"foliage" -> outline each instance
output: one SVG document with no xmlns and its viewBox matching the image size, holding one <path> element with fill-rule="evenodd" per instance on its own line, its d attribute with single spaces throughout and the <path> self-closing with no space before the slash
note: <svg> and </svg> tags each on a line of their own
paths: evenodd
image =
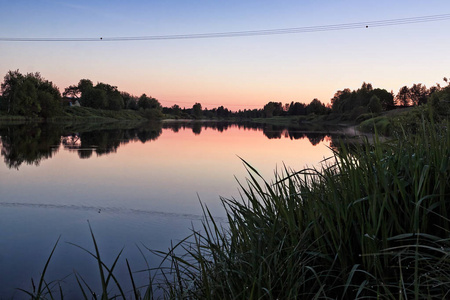
<svg viewBox="0 0 450 300">
<path fill-rule="evenodd" d="M 124 102 L 124 108 L 127 109 L 137 110 L 138 108 L 138 97 L 132 95 L 126 92 L 121 92 L 122 98 Z"/>
<path fill-rule="evenodd" d="M 381 102 L 379 97 L 375 95 L 373 95 L 370 99 L 368 106 L 369 111 L 373 113 L 379 113 L 382 111 L 382 107 Z"/>
<path fill-rule="evenodd" d="M 302 103 L 296 102 L 291 102 L 290 106 L 289 104 L 288 114 L 291 115 L 306 115 L 306 105 Z"/>
<path fill-rule="evenodd" d="M 441 86 L 437 84 L 428 89 L 422 84 L 413 84 L 412 87 L 403 86 L 395 97 L 397 106 L 394 102 L 394 94 L 383 89 L 373 88 L 372 84 L 364 82 L 359 89 L 353 91 L 347 88 L 336 92 L 331 101 L 331 105 L 326 105 L 317 99 L 313 99 L 309 104 L 291 101 L 285 104 L 275 101 L 270 101 L 261 109 L 246 109 L 233 112 L 223 106 L 211 109 L 203 109 L 200 103 L 195 103 L 192 108 L 182 108 L 176 104 L 171 107 L 162 107 L 158 100 L 143 93 L 139 98 L 126 92 L 122 92 L 115 86 L 100 82 L 95 85 L 90 79 L 81 79 L 77 85 L 72 85 L 66 88 L 63 93 L 63 102 L 67 104 L 79 103 L 83 106 L 98 109 L 119 111 L 125 109 L 138 110 L 155 109 L 159 111 L 147 112 L 142 114 L 151 118 L 164 116 L 159 112 L 166 114 L 166 118 L 181 118 L 198 119 L 202 118 L 217 119 L 237 118 L 242 119 L 312 115 L 316 116 L 316 120 L 330 119 L 355 122 L 360 116 L 369 112 L 376 114 L 403 106 L 416 106 L 426 104 L 431 97 L 442 90 Z M 10 115 L 25 116 L 29 118 L 36 117 L 50 118 L 58 115 L 61 111 L 61 96 L 57 88 L 41 77 L 39 73 L 23 75 L 16 71 L 9 71 L 2 86 L 2 95 L 0 95 L 0 110 L 6 111 Z M 330 115 L 326 118 L 318 117 L 325 115 Z M 447 77 L 443 80 L 448 83 Z"/>
<path fill-rule="evenodd" d="M 193 242 L 181 243 L 186 255 L 176 256 L 173 249 L 165 255 L 174 263 L 171 270 L 174 280 L 166 280 L 173 299 L 352 299 L 416 299 L 447 298 L 450 287 L 449 233 L 450 228 L 448 195 L 450 191 L 450 131 L 423 123 L 421 132 L 414 136 L 407 136 L 395 141 L 367 143 L 355 145 L 352 151 L 344 146 L 335 151 L 335 156 L 321 170 L 307 169 L 297 172 L 285 169 L 282 176 L 275 174 L 275 183 L 265 182 L 253 167 L 245 163 L 249 171 L 249 178 L 246 187 L 242 185 L 242 199 L 223 199 L 229 223 L 221 226 L 212 216 L 204 207 L 206 220 L 201 231 L 193 231 Z"/>
<path fill-rule="evenodd" d="M 73 85 L 66 88 L 62 96 L 69 97 L 79 99 L 82 106 L 95 108 L 100 109 L 121 110 L 126 106 L 124 101 L 123 94 L 119 92 L 116 86 L 112 86 L 101 82 L 94 86 L 91 80 L 87 79 L 81 79 L 77 86 Z M 128 96 L 132 97 L 129 94 L 125 96 Z"/>
<path fill-rule="evenodd" d="M 158 120 L 162 118 L 163 116 L 161 110 L 156 108 L 150 108 L 148 109 L 140 110 L 140 114 L 145 118 L 149 120 Z"/>
<path fill-rule="evenodd" d="M 195 103 L 192 108 L 192 113 L 194 117 L 198 119 L 201 118 L 202 114 L 202 107 L 200 103 Z"/>
<path fill-rule="evenodd" d="M 2 99 L 1 108 L 11 114 L 29 117 L 42 117 L 46 118 L 57 115 L 61 112 L 61 96 L 57 87 L 53 85 L 53 83 L 46 80 L 38 73 L 30 73 L 23 75 L 17 70 L 15 71 L 9 71 L 6 75 L 2 84 L 1 83 Z"/>
<path fill-rule="evenodd" d="M 421 105 L 394 110 L 386 113 L 382 116 L 367 120 L 361 123 L 359 129 L 365 132 L 377 132 L 384 135 L 395 135 L 402 134 L 403 130 L 408 130 L 412 132 L 417 132 L 422 126 L 423 120 L 429 122 L 433 121 L 440 122 L 448 119 L 450 115 L 450 85 L 442 88 L 440 87 L 435 89 L 428 99 L 426 105 Z M 357 120 L 363 121 L 359 117 Z"/>
<path fill-rule="evenodd" d="M 394 105 L 393 96 L 392 94 L 383 89 L 376 88 L 374 89 L 370 83 L 366 83 L 364 82 L 358 90 L 351 91 L 349 88 L 337 91 L 331 100 L 332 106 L 332 110 L 334 113 L 347 114 L 351 115 L 351 119 L 355 120 L 360 115 L 368 111 L 372 112 L 372 108 L 369 107 L 372 99 L 374 97 L 378 98 L 379 104 L 371 103 L 375 106 L 375 110 L 378 111 L 381 105 L 381 110 L 386 110 Z"/>
<path fill-rule="evenodd" d="M 371 118 L 367 120 L 361 122 L 361 123 L 358 127 L 362 132 L 375 133 L 375 132 L 379 134 L 384 136 L 388 136 L 392 134 L 392 126 L 389 120 L 386 116 L 378 116 L 380 117 Z"/>
<path fill-rule="evenodd" d="M 139 98 L 138 103 L 138 107 L 142 109 L 153 109 L 162 110 L 162 108 L 158 100 L 152 97 L 148 97 L 146 94 L 142 94 Z"/>
<path fill-rule="evenodd" d="M 449 85 L 441 90 L 437 91 L 431 95 L 429 103 L 429 108 L 431 112 L 434 119 L 438 120 L 447 119 L 450 115 L 450 82 Z"/>
<path fill-rule="evenodd" d="M 95 288 L 86 281 L 81 274 L 74 270 L 73 274 L 80 292 L 77 299 L 100 299 L 104 300 L 121 298 L 122 299 L 127 299 L 127 291 L 125 291 L 115 275 L 114 272 L 123 250 L 119 251 L 110 267 L 103 261 L 98 244 L 89 222 L 89 228 L 94 248 L 94 252 L 77 244 L 68 243 L 78 248 L 93 258 L 97 266 L 99 273 L 101 292 L 96 294 Z M 37 289 L 32 278 L 32 292 L 19 287 L 18 290 L 28 295 L 32 300 L 57 299 L 57 294 L 61 300 L 65 298 L 61 283 L 65 280 L 57 280 L 48 282 L 45 278 L 48 266 L 59 242 L 59 237 L 46 262 L 39 280 L 39 284 Z M 152 288 L 152 279 L 149 272 L 148 282 L 150 282 L 146 288 L 136 287 L 133 273 L 127 259 L 126 262 L 128 274 L 132 283 L 132 288 L 131 295 L 137 300 L 146 300 L 154 299 Z M 70 295 L 72 299 L 74 295 Z M 143 289 L 143 294 L 140 293 Z"/>
<path fill-rule="evenodd" d="M 98 83 L 95 88 L 101 90 L 105 92 L 107 101 L 107 105 L 104 107 L 111 110 L 120 110 L 124 108 L 124 101 L 122 95 L 118 90 L 116 86 L 112 86 L 108 84 L 100 83 Z"/>
<path fill-rule="evenodd" d="M 106 109 L 108 106 L 108 102 L 106 93 L 104 90 L 95 88 L 89 88 L 82 94 L 81 101 L 81 105 L 86 107 L 90 107 L 96 109 Z"/>
<path fill-rule="evenodd" d="M 70 107 L 65 107 L 63 111 L 63 115 L 59 118 L 54 118 L 51 120 L 58 121 L 70 120 L 91 121 L 99 121 L 128 120 L 133 120 L 142 121 L 146 119 L 138 112 L 130 109 L 125 109 L 118 111 L 107 110 L 90 108 L 91 107 L 78 107 L 72 106 Z"/>
<path fill-rule="evenodd" d="M 322 115 L 327 113 L 328 111 L 327 107 L 319 100 L 316 98 L 315 98 L 306 106 L 306 110 L 307 114 L 313 114 Z"/>
<path fill-rule="evenodd" d="M 410 88 L 403 86 L 399 91 L 396 97 L 396 102 L 403 106 L 412 105 L 419 105 L 426 104 L 429 97 L 433 92 L 439 88 L 436 87 L 428 90 L 425 85 L 420 84 L 415 84 Z"/>
<path fill-rule="evenodd" d="M 52 257 L 59 242 L 60 238 L 58 239 L 53 247 L 51 252 L 45 264 L 38 283 L 38 286 L 36 287 L 33 279 L 31 279 L 32 286 L 33 288 L 31 292 L 21 288 L 17 289 L 28 295 L 32 300 L 36 300 L 47 299 L 47 297 L 50 299 L 54 299 L 55 290 L 56 285 L 58 287 L 62 299 L 62 292 L 60 284 L 58 281 L 54 281 L 48 282 L 45 279 L 46 272 Z"/>
<path fill-rule="evenodd" d="M 282 114 L 283 110 L 282 103 L 280 102 L 273 102 L 271 101 L 265 105 L 263 109 L 264 113 L 264 116 L 267 117 L 279 116 Z"/>
</svg>

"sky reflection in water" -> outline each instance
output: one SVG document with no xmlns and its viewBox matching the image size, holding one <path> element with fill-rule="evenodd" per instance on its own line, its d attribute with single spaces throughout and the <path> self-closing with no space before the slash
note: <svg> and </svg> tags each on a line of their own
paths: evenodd
<svg viewBox="0 0 450 300">
<path fill-rule="evenodd" d="M 11 295 L 13 287 L 31 288 L 30 277 L 37 278 L 58 236 L 62 237 L 49 271 L 49 279 L 61 278 L 71 273 L 74 268 L 88 279 L 98 280 L 94 261 L 84 251 L 64 242 L 72 242 L 92 250 L 87 220 L 91 223 L 105 258 L 109 263 L 124 245 L 124 256 L 139 269 L 145 265 L 135 245 L 141 243 L 153 249 L 167 249 L 171 241 L 177 241 L 187 236 L 193 224 L 199 226 L 202 214 L 199 199 L 209 207 L 213 215 L 223 218 L 224 214 L 219 197 L 239 197 L 237 180 L 245 182 L 246 171 L 239 157 L 245 159 L 270 181 L 275 169 L 282 170 L 283 164 L 298 171 L 306 165 L 313 166 L 332 153 L 328 147 L 332 142 L 330 136 L 324 133 L 304 133 L 296 129 L 270 126 L 186 123 L 177 122 L 135 128 L 94 130 L 83 128 L 54 128 L 42 126 L 0 128 L 2 157 L 5 163 L 0 164 L 0 271 L 0 295 Z M 64 287 L 70 294 L 71 288 L 69 284 Z M 72 276 L 66 281 L 73 282 Z"/>
</svg>

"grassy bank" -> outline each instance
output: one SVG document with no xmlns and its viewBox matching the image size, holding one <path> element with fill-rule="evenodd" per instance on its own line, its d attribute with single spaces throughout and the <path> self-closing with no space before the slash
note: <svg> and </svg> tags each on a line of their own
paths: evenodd
<svg viewBox="0 0 450 300">
<path fill-rule="evenodd" d="M 401 134 L 405 129 L 414 132 L 419 130 L 424 120 L 428 122 L 434 121 L 435 122 L 447 121 L 450 116 L 450 85 L 431 95 L 426 104 L 394 110 L 382 113 L 365 120 L 361 119 L 358 123 L 360 123 L 359 128 L 361 131 L 368 132 L 377 132 L 384 135 L 392 135 Z"/>
<path fill-rule="evenodd" d="M 59 115 L 46 119 L 38 117 L 29 117 L 10 115 L 0 111 L 0 123 L 15 123 L 38 122 L 65 123 L 83 122 L 98 123 L 121 121 L 139 121 L 158 120 L 164 117 L 161 113 L 150 109 L 148 110 L 131 110 L 127 109 L 115 111 L 111 110 L 96 109 L 88 107 L 65 107 Z"/>
<path fill-rule="evenodd" d="M 334 125 L 340 124 L 345 125 L 354 125 L 354 121 L 352 122 L 347 120 L 343 120 L 340 115 L 336 114 L 332 115 L 323 115 L 309 114 L 311 115 L 291 116 L 278 116 L 266 118 L 253 118 L 251 122 L 259 123 L 263 123 L 275 125 L 304 125 L 311 124 Z"/>
<path fill-rule="evenodd" d="M 414 135 L 404 134 L 395 140 L 358 144 L 350 149 L 344 146 L 334 150 L 334 156 L 324 162 L 323 169 L 305 169 L 298 172 L 285 168 L 270 181 L 263 179 L 253 167 L 247 164 L 248 180 L 241 184 L 241 199 L 222 199 L 228 220 L 227 224 L 219 224 L 204 206 L 205 221 L 202 228 L 196 228 L 190 237 L 178 244 L 169 252 L 155 252 L 170 264 L 167 268 L 159 267 L 152 271 L 147 287 L 134 287 L 130 297 L 119 288 L 112 294 L 111 286 L 120 286 L 121 282 L 115 282 L 114 267 L 122 262 L 119 255 L 112 266 L 106 266 L 102 261 L 93 235 L 95 252 L 90 253 L 97 261 L 103 289 L 97 293 L 99 299 L 110 299 L 115 296 L 139 299 L 153 299 L 155 286 L 163 289 L 163 297 L 167 299 L 443 299 L 450 296 L 450 187 L 450 133 L 445 126 L 423 122 Z M 29 292 L 31 296 L 49 297 L 50 286 L 42 278 L 41 291 Z M 80 277 L 75 278 L 86 296 L 90 291 Z M 136 273 L 129 267 L 131 283 Z M 147 265 L 137 269 L 151 270 Z M 59 292 L 56 286 L 51 296 Z"/>
</svg>

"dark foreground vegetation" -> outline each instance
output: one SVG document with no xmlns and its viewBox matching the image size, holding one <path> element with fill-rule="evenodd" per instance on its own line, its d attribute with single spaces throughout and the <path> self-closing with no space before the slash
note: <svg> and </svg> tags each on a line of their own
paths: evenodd
<svg viewBox="0 0 450 300">
<path fill-rule="evenodd" d="M 272 181 L 265 181 L 253 167 L 244 162 L 248 172 L 248 181 L 240 184 L 242 199 L 222 199 L 228 222 L 223 223 L 213 217 L 205 206 L 203 228 L 194 228 L 191 235 L 166 252 L 147 252 L 161 256 L 162 265 L 132 267 L 118 255 L 115 261 L 107 265 L 101 258 L 101 252 L 92 233 L 94 249 L 87 254 L 98 266 L 102 290 L 95 290 L 77 272 L 73 277 L 84 299 L 111 299 L 115 298 L 152 299 L 159 297 L 167 299 L 444 299 L 450 296 L 450 156 L 450 134 L 448 122 L 427 122 L 424 117 L 412 135 L 406 129 L 390 140 L 381 141 L 377 139 L 349 146 L 342 145 L 334 150 L 334 156 L 325 161 L 322 168 L 294 171 L 287 168 L 276 174 Z M 48 279 L 47 266 L 52 263 L 50 255 L 40 278 L 35 280 L 33 289 L 24 291 L 33 299 L 64 298 L 64 289 L 60 282 Z M 115 266 L 125 263 L 129 271 L 129 281 L 133 283 L 133 292 L 125 291 L 120 286 L 126 283 L 116 281 Z M 147 285 L 143 288 L 134 284 L 134 279 L 142 269 L 149 273 Z"/>
</svg>

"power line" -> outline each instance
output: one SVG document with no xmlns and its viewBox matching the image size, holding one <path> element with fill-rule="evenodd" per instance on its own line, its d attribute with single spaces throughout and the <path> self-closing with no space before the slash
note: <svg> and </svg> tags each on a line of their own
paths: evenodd
<svg viewBox="0 0 450 300">
<path fill-rule="evenodd" d="M 216 38 L 246 37 L 257 36 L 263 36 L 287 34 L 293 34 L 332 31 L 367 28 L 393 26 L 450 20 L 450 14 L 435 15 L 416 17 L 363 22 L 328 25 L 286 28 L 262 30 L 242 31 L 207 33 L 184 34 L 168 35 L 136 36 L 128 37 L 95 37 L 73 38 L 28 38 L 20 37 L 16 38 L 10 37 L 0 37 L 0 41 L 9 42 L 78 42 L 127 41 L 144 41 L 167 40 L 201 39 Z"/>
</svg>

